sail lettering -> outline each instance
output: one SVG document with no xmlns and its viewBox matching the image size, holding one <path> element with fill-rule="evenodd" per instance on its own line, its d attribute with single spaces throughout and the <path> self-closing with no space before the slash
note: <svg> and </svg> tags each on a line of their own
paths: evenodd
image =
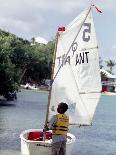
<svg viewBox="0 0 116 155">
<path fill-rule="evenodd" d="M 59 56 L 58 58 L 57 56 L 58 62 L 59 66 L 61 63 L 61 56 Z"/>
<path fill-rule="evenodd" d="M 85 28 L 86 27 L 83 32 L 83 36 L 82 39 L 83 37 L 83 41 L 88 42 L 90 39 L 91 27 L 91 23 L 84 23 Z"/>
<path fill-rule="evenodd" d="M 90 52 L 81 52 L 83 53 L 76 54 L 76 64 L 74 65 L 85 63 L 85 62 L 88 63 L 88 53 Z"/>
<path fill-rule="evenodd" d="M 66 57 L 66 55 L 64 54 L 63 55 L 56 58 L 58 59 L 58 65 L 60 66 L 60 65 L 63 66 L 63 65 L 66 65 L 67 63 L 70 64 L 70 56 L 68 56 Z M 66 58 L 65 58 L 66 57 Z"/>
<path fill-rule="evenodd" d="M 78 46 L 77 42 L 75 42 L 72 44 L 72 48 L 73 54 L 73 56 L 76 50 L 77 52 L 77 48 Z"/>
<path fill-rule="evenodd" d="M 86 52 L 77 53 L 75 56 L 75 66 L 78 64 L 88 63 L 89 60 L 88 57 L 89 52 L 88 51 Z M 64 67 L 63 66 L 68 64 L 69 66 L 71 63 L 71 56 L 67 56 L 67 58 L 65 54 L 64 54 L 61 56 L 57 57 L 58 62 L 58 66 Z"/>
<path fill-rule="evenodd" d="M 67 56 L 66 60 L 65 61 L 65 65 L 66 63 L 70 64 L 70 56 Z"/>
</svg>

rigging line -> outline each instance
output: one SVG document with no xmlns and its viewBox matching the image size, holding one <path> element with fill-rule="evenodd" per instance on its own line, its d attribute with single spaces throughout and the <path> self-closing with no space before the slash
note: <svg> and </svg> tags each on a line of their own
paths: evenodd
<svg viewBox="0 0 116 155">
<path fill-rule="evenodd" d="M 83 21 L 81 26 L 80 27 L 80 28 L 75 37 L 70 47 L 69 48 L 68 52 L 66 54 L 64 59 L 62 63 L 64 63 L 71 49 L 71 48 L 75 41 L 80 32 L 82 27 L 84 23 L 87 18 L 87 17 L 89 14 L 91 10 L 93 5 L 92 4 L 89 8 L 89 9 Z M 60 70 L 62 66 L 62 64 L 61 64 L 56 73 L 54 77 L 51 82 L 51 86 L 52 85 L 55 79 L 58 74 L 58 73 Z"/>
</svg>

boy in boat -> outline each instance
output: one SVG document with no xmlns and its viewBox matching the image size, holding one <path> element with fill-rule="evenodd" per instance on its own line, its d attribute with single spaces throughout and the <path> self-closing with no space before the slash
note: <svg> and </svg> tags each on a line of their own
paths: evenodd
<svg viewBox="0 0 116 155">
<path fill-rule="evenodd" d="M 52 130 L 52 155 L 66 155 L 66 147 L 67 135 L 69 123 L 69 116 L 65 114 L 66 110 L 67 112 L 68 106 L 66 103 L 60 102 L 62 103 L 59 103 L 57 110 L 58 113 L 52 117 L 48 125 L 45 127 L 44 132 L 48 130 Z"/>
</svg>

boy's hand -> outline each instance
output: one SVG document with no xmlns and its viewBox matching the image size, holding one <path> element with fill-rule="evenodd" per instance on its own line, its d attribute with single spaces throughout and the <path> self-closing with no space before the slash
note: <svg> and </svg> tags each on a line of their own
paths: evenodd
<svg viewBox="0 0 116 155">
<path fill-rule="evenodd" d="M 48 131 L 49 129 L 47 125 L 45 125 L 43 131 L 44 132 Z"/>
<path fill-rule="evenodd" d="M 44 128 L 48 128 L 48 125 L 44 125 Z"/>
</svg>

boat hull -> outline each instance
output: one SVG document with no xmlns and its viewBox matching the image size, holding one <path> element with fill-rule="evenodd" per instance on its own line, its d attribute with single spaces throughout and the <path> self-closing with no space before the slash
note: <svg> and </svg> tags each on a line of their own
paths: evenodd
<svg viewBox="0 0 116 155">
<path fill-rule="evenodd" d="M 45 140 L 38 139 L 40 140 L 36 139 L 33 139 L 32 136 L 29 138 L 30 133 L 36 133 L 36 135 L 41 132 L 42 134 L 43 130 L 41 129 L 31 129 L 23 131 L 20 135 L 21 141 L 21 154 L 24 155 L 50 155 L 52 154 L 51 143 L 52 145 L 52 140 L 49 136 L 48 139 L 44 141 Z M 70 155 L 71 153 L 72 148 L 73 144 L 75 141 L 75 136 L 72 134 L 68 133 L 67 136 L 66 151 L 66 155 Z M 48 132 L 51 133 L 51 131 Z"/>
</svg>

